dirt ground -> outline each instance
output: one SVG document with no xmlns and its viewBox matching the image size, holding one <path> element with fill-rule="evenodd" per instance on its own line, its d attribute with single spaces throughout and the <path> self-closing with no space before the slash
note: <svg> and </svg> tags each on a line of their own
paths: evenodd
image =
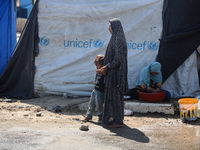
<svg viewBox="0 0 200 150">
<path fill-rule="evenodd" d="M 59 96 L 46 96 L 27 100 L 11 99 L 0 99 L 0 149 L 3 150 L 61 150 L 134 150 L 186 150 L 200 150 L 200 119 L 194 122 L 183 123 L 180 119 L 178 114 L 173 115 L 155 114 L 154 113 L 142 114 L 135 113 L 131 116 L 125 116 L 124 121 L 125 126 L 122 128 L 111 129 L 101 125 L 97 124 L 97 116 L 94 116 L 91 122 L 86 122 L 81 121 L 86 112 L 78 110 L 78 104 L 89 101 L 89 97 L 78 98 L 74 99 L 72 98 L 64 99 Z M 81 131 L 79 128 L 83 125 L 88 126 L 89 130 L 87 131 Z M 62 112 L 55 113 L 56 106 L 61 106 Z"/>
</svg>

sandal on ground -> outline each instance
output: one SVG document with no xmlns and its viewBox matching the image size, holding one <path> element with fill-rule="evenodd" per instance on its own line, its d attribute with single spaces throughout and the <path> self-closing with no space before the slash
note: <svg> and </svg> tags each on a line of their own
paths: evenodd
<svg viewBox="0 0 200 150">
<path fill-rule="evenodd" d="M 89 121 L 93 119 L 91 118 L 85 117 L 83 120 L 84 121 Z"/>
</svg>

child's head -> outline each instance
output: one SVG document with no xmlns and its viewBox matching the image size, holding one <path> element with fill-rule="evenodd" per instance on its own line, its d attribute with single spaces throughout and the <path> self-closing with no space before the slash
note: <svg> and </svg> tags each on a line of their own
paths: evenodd
<svg viewBox="0 0 200 150">
<path fill-rule="evenodd" d="M 104 66 L 104 55 L 101 54 L 97 55 L 97 56 L 94 61 L 94 62 L 98 69 L 99 69 Z"/>
</svg>

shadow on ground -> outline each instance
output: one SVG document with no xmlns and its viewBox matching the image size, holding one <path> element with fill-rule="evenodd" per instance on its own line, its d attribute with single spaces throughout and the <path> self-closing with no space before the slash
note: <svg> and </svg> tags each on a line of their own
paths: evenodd
<svg viewBox="0 0 200 150">
<path fill-rule="evenodd" d="M 149 138 L 141 131 L 135 128 L 130 128 L 130 127 L 126 125 L 125 124 L 123 128 L 108 128 L 107 126 L 103 125 L 103 129 L 104 128 L 110 131 L 111 132 L 112 132 L 116 134 L 112 136 L 118 136 L 128 139 L 143 143 L 149 143 Z"/>
</svg>

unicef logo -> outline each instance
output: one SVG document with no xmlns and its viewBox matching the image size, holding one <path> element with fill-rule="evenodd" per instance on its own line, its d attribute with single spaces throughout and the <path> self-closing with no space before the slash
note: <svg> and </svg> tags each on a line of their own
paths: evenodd
<svg viewBox="0 0 200 150">
<path fill-rule="evenodd" d="M 150 41 L 147 45 L 148 49 L 151 51 L 156 51 L 158 48 L 158 43 L 157 43 L 153 41 L 151 43 Z"/>
<path fill-rule="evenodd" d="M 41 39 L 40 37 L 40 45 L 45 46 L 47 46 L 49 44 L 50 40 L 50 39 L 45 37 L 44 35 Z"/>
<path fill-rule="evenodd" d="M 104 41 L 103 41 L 99 39 L 95 41 L 94 40 L 93 44 L 95 48 L 100 48 L 104 45 Z"/>
<path fill-rule="evenodd" d="M 91 39 L 84 41 L 80 40 L 79 41 L 77 37 L 76 40 L 67 40 L 69 41 L 64 40 L 64 47 L 68 47 L 71 48 L 69 47 L 84 48 L 92 48 L 94 46 L 96 48 L 100 48 L 104 45 L 104 41 L 103 41 L 99 39 L 97 40 Z"/>
</svg>

